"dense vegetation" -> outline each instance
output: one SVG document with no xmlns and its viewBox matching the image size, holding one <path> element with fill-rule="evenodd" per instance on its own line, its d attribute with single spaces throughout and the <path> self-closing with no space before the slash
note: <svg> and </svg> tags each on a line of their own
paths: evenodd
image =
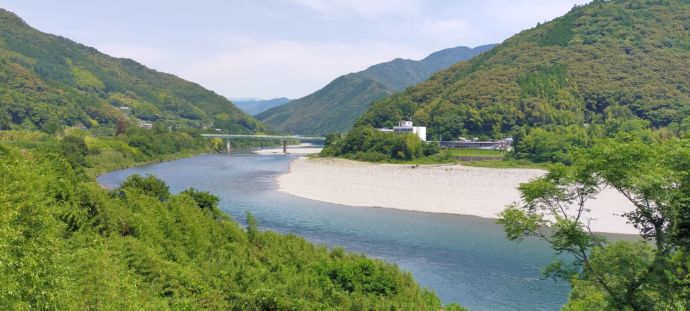
<svg viewBox="0 0 690 311">
<path fill-rule="evenodd" d="M 433 73 L 446 68 L 460 61 L 468 59 L 493 47 L 493 44 L 474 48 L 459 47 L 438 51 L 419 61 L 400 59 L 372 66 L 363 71 L 342 76 L 334 80 L 323 88 L 305 97 L 294 100 L 287 104 L 266 111 L 256 116 L 276 131 L 300 134 L 314 134 L 321 135 L 333 132 L 346 132 L 374 101 L 403 90 L 407 87 L 425 80 Z"/>
<path fill-rule="evenodd" d="M 30 132 L 22 131 L 0 131 L 0 141 L 6 145 L 24 149 L 35 150 L 41 153 L 58 154 L 66 160 L 77 175 L 93 177 L 105 172 L 132 166 L 139 163 L 165 160 L 209 152 L 216 152 L 224 150 L 224 144 L 220 139 L 206 140 L 199 137 L 199 131 L 194 129 L 180 129 L 172 131 L 164 127 L 155 126 L 153 130 L 147 130 L 134 127 L 127 130 L 125 134 L 117 136 L 95 136 L 87 131 L 73 128 L 66 129 L 58 143 L 53 135 L 35 131 Z"/>
<path fill-rule="evenodd" d="M 251 132 L 263 129 L 263 125 L 240 111 L 228 100 L 193 83 L 149 69 L 129 59 L 116 59 L 103 54 L 94 49 L 76 43 L 65 38 L 42 33 L 32 28 L 14 14 L 0 9 L 0 130 L 15 129 L 36 129 L 52 133 L 67 125 L 95 129 L 105 133 L 117 132 L 118 124 L 144 122 L 165 122 L 175 127 L 218 128 L 228 132 Z"/>
<path fill-rule="evenodd" d="M 384 133 L 369 127 L 359 127 L 349 131 L 346 135 L 334 134 L 328 134 L 326 142 L 320 156 L 329 157 L 336 156 L 356 160 L 375 162 L 402 161 L 408 161 L 438 153 L 438 147 L 433 144 L 426 144 L 413 134 L 398 135 L 389 133 Z"/>
<path fill-rule="evenodd" d="M 0 309 L 81 310 L 88 309 L 111 310 L 344 310 L 439 310 L 442 306 L 434 294 L 418 287 L 409 273 L 402 272 L 394 265 L 333 249 L 313 245 L 296 236 L 259 231 L 255 220 L 249 215 L 246 231 L 217 208 L 218 198 L 208 193 L 190 189 L 178 194 L 170 193 L 166 184 L 152 176 L 131 176 L 118 189 L 106 191 L 82 171 L 87 167 L 100 169 L 102 152 L 126 154 L 137 159 L 148 159 L 147 154 L 160 154 L 155 144 L 131 146 L 124 140 L 95 138 L 78 131 L 72 131 L 62 138 L 36 132 L 2 132 L 0 143 L 0 281 Z M 161 133 L 151 139 L 182 139 L 183 133 Z M 189 140 L 188 148 L 202 147 Z M 131 139 L 139 134 L 156 132 L 131 133 Z"/>
<path fill-rule="evenodd" d="M 409 115 L 416 124 L 428 127 L 428 136 L 451 140 L 460 137 L 501 138 L 515 135 L 518 155 L 532 157 L 539 161 L 558 160 L 567 156 L 570 145 L 589 146 L 596 138 L 609 137 L 627 128 L 648 127 L 655 129 L 663 136 L 679 135 L 690 127 L 690 4 L 687 0 L 615 0 L 611 1 L 594 1 L 590 4 L 573 8 L 567 15 L 514 36 L 495 48 L 467 62 L 460 63 L 436 74 L 423 83 L 375 103 L 358 121 L 358 126 L 389 127 Z M 540 148 L 547 149 L 545 154 L 538 155 Z"/>
<path fill-rule="evenodd" d="M 569 301 L 563 310 L 688 310 L 690 305 L 690 140 L 673 139 L 651 144 L 635 136 L 620 134 L 616 138 L 599 141 L 592 148 L 573 150 L 572 165 L 554 165 L 544 177 L 519 186 L 525 203 L 507 208 L 501 215 L 500 223 L 504 225 L 508 239 L 519 240 L 526 236 L 534 236 L 544 239 L 559 253 L 566 253 L 575 260 L 571 262 L 557 261 L 544 269 L 545 276 L 568 279 L 573 287 Z M 635 208 L 622 216 L 637 228 L 645 241 L 624 241 L 608 242 L 602 236 L 592 233 L 588 226 L 589 208 L 587 202 L 597 196 L 606 186 L 621 191 Z"/>
<path fill-rule="evenodd" d="M 621 134 L 626 134 L 636 136 L 648 143 L 659 142 L 675 137 L 690 137 L 690 122 L 687 126 L 656 128 L 652 127 L 649 121 L 636 119 L 611 119 L 601 124 L 596 124 L 585 127 L 574 125 L 566 126 L 548 125 L 543 127 L 529 128 L 522 128 L 514 135 L 514 151 L 510 156 L 520 159 L 527 159 L 537 162 L 555 162 L 568 164 L 573 162 L 573 150 L 580 148 L 591 147 L 595 141 L 607 137 L 614 137 Z"/>
</svg>

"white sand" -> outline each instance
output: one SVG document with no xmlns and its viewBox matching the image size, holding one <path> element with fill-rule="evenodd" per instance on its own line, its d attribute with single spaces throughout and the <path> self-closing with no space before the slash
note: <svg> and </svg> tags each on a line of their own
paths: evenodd
<svg viewBox="0 0 690 311">
<path fill-rule="evenodd" d="M 322 149 L 321 147 L 315 147 L 315 145 L 307 143 L 303 143 L 298 145 L 287 145 L 287 153 L 290 154 L 303 155 L 320 153 Z M 274 148 L 267 148 L 255 150 L 254 149 L 253 153 L 261 155 L 283 154 L 283 147 L 276 147 Z"/>
<path fill-rule="evenodd" d="M 290 172 L 279 177 L 278 182 L 281 191 L 297 196 L 325 202 L 354 206 L 379 207 L 426 212 L 469 215 L 490 218 L 495 218 L 508 205 L 521 199 L 516 186 L 544 174 L 544 170 L 530 169 L 499 169 L 470 167 L 458 165 L 431 165 L 414 168 L 410 165 L 382 164 L 373 164 L 336 159 L 314 159 L 298 158 L 291 163 Z M 638 232 L 620 216 L 615 216 L 632 209 L 632 205 L 619 193 L 612 189 L 605 189 L 597 198 L 586 205 L 591 211 L 588 216 L 592 230 L 598 232 L 634 234 Z"/>
</svg>

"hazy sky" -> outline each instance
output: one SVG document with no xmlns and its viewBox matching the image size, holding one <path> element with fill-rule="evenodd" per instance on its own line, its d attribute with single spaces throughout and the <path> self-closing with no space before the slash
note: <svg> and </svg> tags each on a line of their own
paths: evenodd
<svg viewBox="0 0 690 311">
<path fill-rule="evenodd" d="M 297 98 L 313 92 L 340 75 L 365 69 L 371 65 L 398 57 L 420 59 L 437 50 L 461 45 L 474 46 L 500 42 L 521 31 L 564 14 L 574 5 L 589 2 L 584 0 L 314 0 L 61 0 L 0 0 L 0 6 L 16 13 L 34 27 L 42 31 L 64 36 L 114 56 L 131 58 L 160 71 L 168 72 L 198 83 L 228 97 L 254 97 L 269 98 L 283 96 Z"/>
</svg>

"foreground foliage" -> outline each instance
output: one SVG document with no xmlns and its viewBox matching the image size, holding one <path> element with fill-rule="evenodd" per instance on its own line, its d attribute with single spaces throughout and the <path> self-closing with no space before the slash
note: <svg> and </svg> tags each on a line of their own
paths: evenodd
<svg viewBox="0 0 690 311">
<path fill-rule="evenodd" d="M 0 281 L 0 309 L 21 310 L 284 310 L 441 310 L 440 302 L 434 294 L 419 287 L 409 273 L 401 272 L 396 266 L 336 249 L 332 250 L 311 244 L 299 237 L 259 231 L 252 216 L 248 217 L 249 227 L 245 230 L 218 209 L 218 198 L 208 193 L 190 189 L 179 194 L 170 193 L 166 184 L 153 177 L 132 176 L 119 188 L 112 191 L 103 190 L 92 178 L 79 172 L 83 163 L 91 161 L 92 150 L 120 141 L 105 142 L 86 137 L 68 136 L 59 141 L 45 133 L 6 133 L 0 145 Z M 134 155 L 144 150 L 130 146 Z M 34 140 L 21 141 L 33 135 Z"/>
<path fill-rule="evenodd" d="M 545 275 L 569 279 L 574 287 L 565 310 L 686 310 L 690 308 L 690 140 L 672 140 L 651 145 L 635 137 L 622 136 L 598 142 L 593 148 L 576 152 L 572 166 L 557 165 L 552 167 L 546 176 L 520 186 L 525 205 L 508 207 L 500 216 L 509 239 L 519 240 L 527 236 L 538 236 L 550 243 L 557 252 L 570 254 L 575 260 L 571 263 L 558 261 L 545 268 Z M 620 241 L 609 243 L 602 237 L 591 232 L 588 225 L 588 201 L 596 197 L 604 187 L 611 187 L 623 194 L 635 208 L 622 216 L 639 230 L 640 234 L 647 242 Z"/>
</svg>

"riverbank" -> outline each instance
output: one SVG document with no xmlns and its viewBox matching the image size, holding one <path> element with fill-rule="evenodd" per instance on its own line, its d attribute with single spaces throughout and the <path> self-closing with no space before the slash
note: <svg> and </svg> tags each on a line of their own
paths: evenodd
<svg viewBox="0 0 690 311">
<path fill-rule="evenodd" d="M 424 212 L 479 216 L 487 218 L 495 218 L 508 205 L 521 199 L 517 189 L 518 185 L 543 175 L 546 171 L 537 169 L 500 169 L 473 167 L 458 165 L 428 165 L 376 164 L 329 158 L 298 158 L 291 163 L 289 173 L 278 177 L 279 190 L 292 195 L 325 202 L 355 206 L 392 208 Z M 632 205 L 619 193 L 611 189 L 606 189 L 593 201 L 586 206 L 592 210 L 590 214 L 592 231 L 609 233 L 636 234 L 637 230 L 626 222 L 623 217 L 617 216 L 631 209 Z"/>
<path fill-rule="evenodd" d="M 287 145 L 287 154 L 304 155 L 312 154 L 316 154 L 320 153 L 323 148 L 321 147 L 316 147 L 315 145 L 307 143 L 304 143 L 296 145 Z M 282 147 L 272 147 L 268 148 L 264 148 L 251 151 L 256 154 L 263 155 L 268 155 L 283 154 L 283 150 Z"/>
<path fill-rule="evenodd" d="M 202 151 L 193 151 L 180 153 L 168 154 L 157 157 L 157 158 L 145 161 L 136 161 L 132 160 L 124 163 L 108 162 L 97 163 L 97 165 L 86 169 L 87 176 L 94 178 L 96 178 L 107 173 L 119 170 L 140 166 L 171 161 L 198 156 L 209 154 L 212 154 L 207 150 Z"/>
</svg>

